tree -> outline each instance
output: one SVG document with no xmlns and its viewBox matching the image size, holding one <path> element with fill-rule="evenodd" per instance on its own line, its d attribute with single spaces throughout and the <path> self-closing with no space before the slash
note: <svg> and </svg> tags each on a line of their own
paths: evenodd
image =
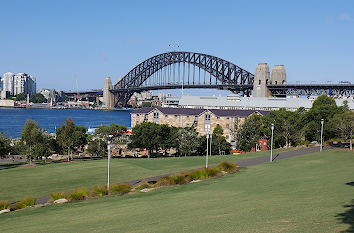
<svg viewBox="0 0 354 233">
<path fill-rule="evenodd" d="M 337 106 L 335 100 L 331 97 L 324 95 L 320 95 L 314 102 L 310 110 L 308 111 L 304 120 L 306 123 L 304 130 L 305 139 L 311 141 L 315 140 L 320 142 L 321 119 L 324 119 L 324 125 L 323 136 L 325 140 L 339 136 L 337 132 L 331 124 L 329 123 L 331 118 L 333 118 L 335 114 L 340 114 L 344 112 L 343 108 Z"/>
<path fill-rule="evenodd" d="M 244 123 L 241 127 L 238 133 L 237 137 L 238 145 L 239 149 L 247 152 L 254 148 L 256 144 L 259 141 L 260 137 L 266 135 L 267 128 L 266 130 L 265 126 L 263 116 L 257 114 L 253 114 L 253 115 L 247 118 Z"/>
<path fill-rule="evenodd" d="M 198 132 L 193 128 L 188 127 L 186 128 L 180 128 L 178 129 L 177 138 L 177 148 L 180 152 L 186 156 L 188 155 L 189 156 L 195 153 L 199 144 Z"/>
<path fill-rule="evenodd" d="M 354 124 L 354 112 L 350 111 L 343 112 L 345 113 L 335 115 L 331 121 L 332 125 L 334 126 L 340 136 L 346 140 L 349 140 L 350 144 L 350 150 L 352 150 L 352 143 Z"/>
<path fill-rule="evenodd" d="M 240 121 L 239 117 L 235 117 L 234 119 L 233 126 L 230 130 L 231 132 L 231 137 L 235 142 L 235 147 L 237 147 L 237 135 L 240 128 Z"/>
<path fill-rule="evenodd" d="M 18 95 L 17 93 L 15 100 L 18 101 L 22 101 L 26 100 L 27 96 L 25 93 L 19 93 Z"/>
<path fill-rule="evenodd" d="M 271 126 L 272 122 L 275 125 L 274 130 L 274 148 L 283 147 L 289 148 L 287 147 L 295 145 L 301 139 L 302 122 L 299 121 L 304 113 L 302 108 L 294 112 L 283 109 L 271 111 L 269 115 L 265 117 L 265 125 Z M 272 132 L 268 131 L 266 136 L 270 137 Z"/>
<path fill-rule="evenodd" d="M 0 158 L 4 157 L 4 156 L 8 155 L 9 151 L 10 153 L 11 147 L 11 142 L 10 138 L 4 136 L 3 132 L 0 132 Z"/>
<path fill-rule="evenodd" d="M 215 141 L 219 150 L 219 156 L 221 153 L 221 143 L 223 139 L 223 133 L 224 135 L 223 128 L 218 124 L 217 124 L 213 131 L 212 136 L 213 141 Z"/>
<path fill-rule="evenodd" d="M 27 158 L 31 164 L 33 159 L 37 157 L 38 156 L 47 156 L 49 152 L 49 148 L 47 142 L 47 138 L 41 130 L 38 125 L 37 122 L 31 119 L 27 119 L 23 129 L 22 128 L 21 135 L 21 141 L 23 142 L 24 148 L 25 153 L 26 151 Z"/>
<path fill-rule="evenodd" d="M 87 139 L 86 128 L 83 126 L 76 126 L 75 124 L 70 117 L 66 119 L 65 123 L 63 123 L 61 127 L 56 130 L 56 139 L 59 145 L 63 147 L 72 158 L 72 152 L 82 147 L 87 144 Z"/>
<path fill-rule="evenodd" d="M 101 140 L 105 140 L 106 139 L 108 135 L 112 135 L 112 141 L 116 141 L 114 140 L 120 141 L 120 140 L 122 136 L 124 134 L 122 133 L 127 131 L 127 127 L 126 126 L 122 126 L 113 123 L 108 126 L 104 125 L 98 126 L 93 135 L 93 137 L 97 137 L 101 139 Z"/>
<path fill-rule="evenodd" d="M 142 123 L 137 125 L 133 128 L 131 137 L 131 141 L 129 145 L 128 144 L 129 148 L 134 148 L 147 149 L 148 151 L 148 156 L 150 155 L 149 152 L 151 152 L 154 150 L 158 150 L 159 146 L 159 141 L 160 137 L 158 137 L 158 129 L 159 125 L 155 123 L 151 122 L 144 122 Z"/>
<path fill-rule="evenodd" d="M 95 155 L 96 156 L 103 156 L 107 154 L 108 152 L 107 148 L 107 144 L 104 140 L 100 139 L 96 138 L 98 139 L 93 140 L 88 143 L 88 147 L 87 150 L 91 155 L 91 156 Z"/>
<path fill-rule="evenodd" d="M 33 95 L 30 97 L 30 102 L 35 103 L 42 103 L 46 102 L 46 99 L 41 93 L 37 93 Z"/>
</svg>

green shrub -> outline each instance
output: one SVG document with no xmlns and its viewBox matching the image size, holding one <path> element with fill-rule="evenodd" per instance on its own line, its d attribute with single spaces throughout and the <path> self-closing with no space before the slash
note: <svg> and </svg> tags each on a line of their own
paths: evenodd
<svg viewBox="0 0 354 233">
<path fill-rule="evenodd" d="M 86 199 L 86 198 L 88 195 L 88 191 L 86 189 L 83 188 L 77 189 L 68 194 L 69 199 L 73 201 L 78 200 L 82 200 Z"/>
<path fill-rule="evenodd" d="M 224 161 L 222 162 L 217 166 L 221 171 L 230 172 L 235 172 L 239 171 L 239 167 L 237 163 L 230 162 Z"/>
<path fill-rule="evenodd" d="M 121 194 L 122 195 L 130 192 L 132 188 L 132 186 L 131 185 L 123 184 L 119 184 L 117 185 L 115 184 L 110 186 L 110 192 L 117 193 Z"/>
<path fill-rule="evenodd" d="M 141 190 L 146 188 L 150 188 L 153 186 L 145 180 L 141 182 L 136 186 L 134 188 L 137 190 Z"/>
<path fill-rule="evenodd" d="M 202 169 L 197 169 L 193 171 L 192 171 L 190 175 L 190 178 L 193 180 L 198 180 L 202 179 Z"/>
<path fill-rule="evenodd" d="M 36 202 L 36 198 L 32 197 L 26 197 L 15 204 L 14 209 L 19 210 L 17 209 L 22 209 L 30 206 L 34 206 Z"/>
<path fill-rule="evenodd" d="M 4 200 L 0 200 L 0 210 L 7 209 L 11 208 L 10 207 L 10 203 L 9 205 L 8 201 Z"/>
<path fill-rule="evenodd" d="M 52 202 L 53 201 L 58 200 L 58 199 L 67 198 L 67 194 L 66 196 L 65 192 L 57 192 L 50 194 Z"/>
<path fill-rule="evenodd" d="M 208 177 L 213 177 L 219 175 L 221 171 L 219 167 L 216 167 L 212 168 L 206 168 L 204 169 L 205 171 L 208 175 Z"/>
<path fill-rule="evenodd" d="M 107 195 L 107 186 L 102 185 L 100 186 L 94 186 L 92 189 L 90 194 L 93 196 L 103 196 Z"/>
<path fill-rule="evenodd" d="M 156 183 L 155 185 L 158 187 L 161 186 L 166 186 L 173 185 L 174 183 L 174 181 L 172 177 L 168 176 L 160 178 L 159 178 Z"/>
</svg>

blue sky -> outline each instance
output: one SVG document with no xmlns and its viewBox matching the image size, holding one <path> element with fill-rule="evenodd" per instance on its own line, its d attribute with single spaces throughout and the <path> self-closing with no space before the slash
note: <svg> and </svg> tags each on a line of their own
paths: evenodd
<svg viewBox="0 0 354 233">
<path fill-rule="evenodd" d="M 103 88 L 103 81 L 106 76 L 111 76 L 114 81 L 128 73 L 135 65 L 152 56 L 169 50 L 168 44 L 180 45 L 181 50 L 207 53 L 223 58 L 253 73 L 258 63 L 267 62 L 272 66 L 278 64 L 286 65 L 288 82 L 321 82 L 345 80 L 354 82 L 354 2 L 349 0 L 327 1 L 168 1 L 62 1 L 33 1 L 0 0 L 1 10 L 0 29 L 0 74 L 7 72 L 25 72 L 36 76 L 38 88 L 54 88 L 64 90 L 76 89 L 76 79 L 81 90 L 99 88 Z"/>
</svg>

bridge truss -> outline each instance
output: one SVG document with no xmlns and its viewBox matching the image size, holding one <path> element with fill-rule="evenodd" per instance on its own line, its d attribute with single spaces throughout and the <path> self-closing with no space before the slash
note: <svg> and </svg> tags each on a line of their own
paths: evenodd
<svg viewBox="0 0 354 233">
<path fill-rule="evenodd" d="M 252 89 L 254 75 L 247 71 L 232 63 L 220 58 L 206 54 L 190 52 L 182 52 L 169 52 L 157 55 L 146 60 L 135 67 L 117 83 L 111 91 L 115 97 L 115 106 L 126 106 L 128 101 L 135 92 L 139 92 L 147 90 L 188 88 L 213 88 L 229 90 L 235 93 L 242 92 L 249 95 Z"/>
</svg>

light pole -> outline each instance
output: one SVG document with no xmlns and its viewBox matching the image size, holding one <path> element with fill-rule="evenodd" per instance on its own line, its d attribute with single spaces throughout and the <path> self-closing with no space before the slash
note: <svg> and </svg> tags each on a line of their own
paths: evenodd
<svg viewBox="0 0 354 233">
<path fill-rule="evenodd" d="M 112 132 L 108 137 L 108 142 L 107 146 L 108 152 L 108 162 L 107 167 L 108 165 L 107 174 L 107 194 L 109 194 L 110 178 L 110 163 L 111 151 L 111 147 L 110 142 L 111 144 L 111 138 L 113 137 Z"/>
<path fill-rule="evenodd" d="M 324 119 L 321 119 L 321 141 L 320 148 L 320 152 L 322 152 L 323 142 L 323 133 Z"/>
<path fill-rule="evenodd" d="M 210 134 L 210 156 L 212 156 L 212 134 Z"/>
<path fill-rule="evenodd" d="M 208 159 L 209 145 L 209 134 L 207 131 L 206 137 L 207 141 L 207 145 L 206 158 L 206 169 L 208 166 Z"/>
<path fill-rule="evenodd" d="M 273 155 L 273 149 L 272 151 L 273 141 L 274 127 L 274 123 L 272 123 L 271 126 L 272 135 L 271 136 L 271 149 L 270 162 L 272 162 L 273 158 L 272 159 Z"/>
</svg>

